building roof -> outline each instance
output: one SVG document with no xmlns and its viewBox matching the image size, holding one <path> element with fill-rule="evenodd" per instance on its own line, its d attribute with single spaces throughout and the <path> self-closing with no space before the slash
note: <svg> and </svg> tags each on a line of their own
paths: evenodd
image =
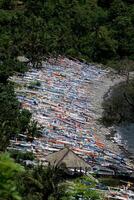
<svg viewBox="0 0 134 200">
<path fill-rule="evenodd" d="M 44 158 L 51 164 L 49 165 L 58 166 L 59 166 L 64 163 L 65 164 L 67 168 L 90 168 L 89 164 L 86 162 L 80 157 L 73 152 L 73 151 L 66 147 L 66 148 L 63 149 L 57 152 L 50 154 Z"/>
</svg>

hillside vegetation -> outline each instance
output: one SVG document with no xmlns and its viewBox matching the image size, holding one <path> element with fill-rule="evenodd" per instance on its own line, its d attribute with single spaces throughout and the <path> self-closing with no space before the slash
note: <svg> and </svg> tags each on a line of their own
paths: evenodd
<svg viewBox="0 0 134 200">
<path fill-rule="evenodd" d="M 48 55 L 60 54 L 67 55 L 93 61 L 106 63 L 110 60 L 118 60 L 126 58 L 133 60 L 134 58 L 134 2 L 131 0 L 73 0 L 69 1 L 63 0 L 48 0 L 44 1 L 40 0 L 26 0 L 22 1 L 12 0 L 0 0 L 0 23 L 2 27 L 0 38 L 2 54 L 2 59 L 6 57 L 11 58 L 15 57 L 18 55 L 24 55 L 31 59 L 33 63 Z"/>
<path fill-rule="evenodd" d="M 92 61 L 102 63 L 112 67 L 121 72 L 128 68 L 129 71 L 133 70 L 134 50 L 134 2 L 131 0 L 73 0 L 69 1 L 63 0 L 48 0 L 44 1 L 40 0 L 24 0 L 20 1 L 14 0 L 0 0 L 0 24 L 1 28 L 0 37 L 0 56 L 2 60 L 0 70 L 0 79 L 6 79 L 15 71 L 23 72 L 27 69 L 16 61 L 16 56 L 25 55 L 32 62 L 34 66 L 39 66 L 42 60 L 49 56 L 54 56 L 63 55 L 73 57 L 87 61 Z"/>
</svg>

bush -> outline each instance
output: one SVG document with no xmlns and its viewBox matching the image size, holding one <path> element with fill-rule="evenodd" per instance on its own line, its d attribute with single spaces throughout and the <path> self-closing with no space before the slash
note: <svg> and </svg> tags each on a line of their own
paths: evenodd
<svg viewBox="0 0 134 200">
<path fill-rule="evenodd" d="M 31 82 L 29 86 L 27 86 L 31 89 L 35 88 L 36 86 L 39 87 L 41 86 L 40 80 L 39 82 L 38 80 L 36 81 Z"/>
<path fill-rule="evenodd" d="M 16 161 L 16 162 L 20 162 L 24 160 L 29 160 L 33 161 L 34 159 L 35 158 L 33 153 L 31 152 L 26 152 L 26 153 L 15 150 L 10 150 L 10 154 L 12 158 L 13 157 Z"/>
<path fill-rule="evenodd" d="M 134 120 L 134 80 L 132 80 L 128 82 L 130 83 L 123 82 L 118 85 L 114 86 L 111 91 L 110 96 L 107 96 L 105 97 L 102 105 L 104 110 L 102 117 L 101 122 L 107 126 L 109 126 L 113 124 L 118 124 L 122 122 L 128 121 L 133 122 Z"/>
</svg>

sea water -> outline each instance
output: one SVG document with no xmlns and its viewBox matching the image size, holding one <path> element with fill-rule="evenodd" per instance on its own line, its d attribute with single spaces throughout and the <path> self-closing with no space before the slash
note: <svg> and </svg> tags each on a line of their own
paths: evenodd
<svg viewBox="0 0 134 200">
<path fill-rule="evenodd" d="M 134 157 L 134 123 L 125 123 L 116 128 L 117 129 L 117 133 L 119 137 L 118 140 L 119 144 L 120 142 L 122 146 L 123 145 L 129 152 L 133 154 Z"/>
</svg>

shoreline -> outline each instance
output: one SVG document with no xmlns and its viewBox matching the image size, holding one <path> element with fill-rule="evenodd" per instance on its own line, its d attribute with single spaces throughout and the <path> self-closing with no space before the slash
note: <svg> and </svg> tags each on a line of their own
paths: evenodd
<svg viewBox="0 0 134 200">
<path fill-rule="evenodd" d="M 111 132 L 109 135 L 106 135 L 106 139 L 112 143 L 117 145 L 121 151 L 122 154 L 134 164 L 134 154 L 132 153 L 126 148 L 125 147 L 124 145 L 120 145 L 115 139 L 114 137 L 115 135 L 116 134 Z"/>
<path fill-rule="evenodd" d="M 111 126 L 109 127 L 105 127 L 109 129 L 109 132 L 110 133 L 106 134 L 106 139 L 112 143 L 113 143 L 113 149 L 116 143 L 116 145 L 117 145 L 126 158 L 127 158 L 132 161 L 134 165 L 134 152 L 132 152 L 129 150 L 129 146 L 128 148 L 125 143 L 128 142 L 128 138 L 126 136 L 126 140 L 125 138 L 122 138 L 122 134 L 124 133 L 121 133 L 120 128 L 122 128 L 124 125 L 125 130 L 127 125 L 128 126 L 134 123 L 124 122 L 124 123 L 116 125 Z M 111 87 L 110 85 L 110 87 L 106 93 L 104 94 L 103 101 L 105 101 L 105 98 L 110 97 L 112 89 L 112 88 L 117 86 L 117 85 L 122 83 L 123 81 L 124 83 L 124 78 L 122 75 L 122 80 L 117 83 L 116 83 Z M 103 124 L 102 125 L 103 127 Z"/>
<path fill-rule="evenodd" d="M 118 152 L 119 154 L 123 154 L 128 161 L 134 166 L 134 154 L 130 152 L 124 146 L 119 144 L 114 138 L 115 134 L 114 132 L 113 134 L 110 128 L 111 127 L 106 127 L 102 124 L 99 123 L 98 125 L 103 129 L 105 133 L 103 134 L 102 143 L 103 141 L 106 145 L 106 146 L 111 148 L 114 153 Z M 100 116 L 96 121 L 97 124 L 99 122 L 97 121 L 101 118 L 103 110 L 102 109 L 102 105 L 101 107 L 103 100 L 104 102 L 105 96 L 110 95 L 111 89 L 114 86 L 119 84 L 124 81 L 125 78 L 122 76 L 116 75 L 115 73 L 112 77 L 109 71 L 106 75 L 106 76 L 103 77 L 102 82 L 103 85 L 99 88 L 99 92 L 96 92 L 96 94 L 100 94 L 101 94 L 100 102 L 100 106 L 99 110 L 100 110 L 99 116 Z M 98 95 L 97 96 L 97 97 L 99 100 Z M 98 109 L 97 107 L 97 111 L 98 113 Z M 100 90 L 101 88 L 102 90 L 102 91 Z M 99 134 L 98 135 L 99 137 Z"/>
</svg>

